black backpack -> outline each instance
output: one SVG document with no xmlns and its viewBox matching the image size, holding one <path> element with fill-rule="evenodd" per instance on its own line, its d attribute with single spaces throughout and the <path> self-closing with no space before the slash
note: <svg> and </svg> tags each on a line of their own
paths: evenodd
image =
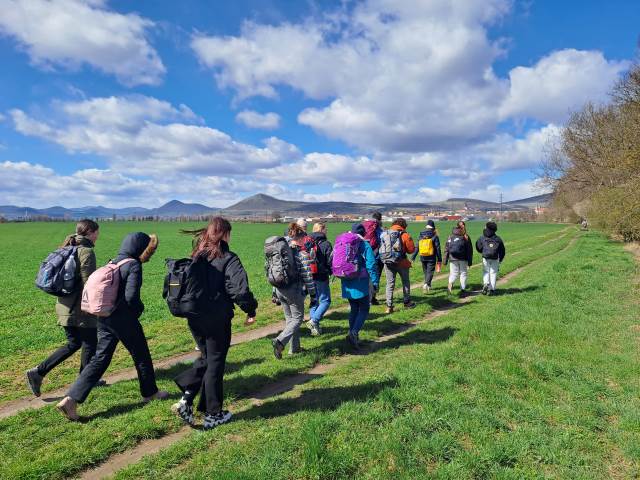
<svg viewBox="0 0 640 480">
<path fill-rule="evenodd" d="M 500 243 L 495 237 L 485 237 L 483 235 L 482 257 L 488 259 L 492 259 L 494 260 L 499 258 L 499 254 L 498 254 Z"/>
<path fill-rule="evenodd" d="M 299 277 L 294 257 L 293 251 L 284 237 L 273 236 L 266 239 L 264 244 L 265 262 L 265 268 L 267 279 L 271 285 L 279 288 L 283 288 L 292 285 Z"/>
<path fill-rule="evenodd" d="M 36 287 L 49 294 L 61 297 L 70 295 L 74 292 L 77 286 L 77 246 L 69 246 L 60 248 L 49 254 L 41 264 L 35 282 Z"/>
<path fill-rule="evenodd" d="M 467 254 L 466 241 L 464 236 L 453 235 L 448 238 L 449 248 L 449 255 L 458 259 L 467 259 Z"/>
<path fill-rule="evenodd" d="M 199 258 L 195 260 L 188 258 L 180 259 L 165 259 L 167 270 L 164 283 L 163 294 L 172 315 L 185 318 L 202 316 L 213 311 L 215 300 L 219 297 L 219 292 L 211 292 L 209 288 L 207 271 L 208 263 L 205 259 Z"/>
</svg>

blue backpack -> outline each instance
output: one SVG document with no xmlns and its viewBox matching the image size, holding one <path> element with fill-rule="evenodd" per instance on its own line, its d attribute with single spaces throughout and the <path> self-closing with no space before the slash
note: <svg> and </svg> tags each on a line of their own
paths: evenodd
<svg viewBox="0 0 640 480">
<path fill-rule="evenodd" d="M 49 294 L 61 297 L 69 295 L 75 291 L 77 284 L 77 260 L 76 258 L 77 246 L 69 246 L 60 248 L 49 254 L 41 264 L 35 282 L 36 287 Z"/>
</svg>

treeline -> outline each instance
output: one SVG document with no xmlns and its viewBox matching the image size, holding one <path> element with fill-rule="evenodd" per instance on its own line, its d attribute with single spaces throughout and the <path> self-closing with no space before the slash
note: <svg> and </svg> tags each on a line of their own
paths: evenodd
<svg viewBox="0 0 640 480">
<path fill-rule="evenodd" d="M 612 89 L 609 103 L 602 105 L 588 104 L 581 110 L 573 114 L 563 129 L 560 138 L 550 149 L 543 165 L 542 177 L 554 187 L 555 200 L 559 208 L 570 208 L 578 215 L 587 219 L 593 225 L 627 241 L 640 241 L 640 65 L 635 65 Z"/>
</svg>

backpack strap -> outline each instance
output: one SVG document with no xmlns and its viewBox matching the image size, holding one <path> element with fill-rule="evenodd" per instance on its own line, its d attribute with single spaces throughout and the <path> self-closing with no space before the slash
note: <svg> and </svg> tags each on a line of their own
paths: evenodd
<svg viewBox="0 0 640 480">
<path fill-rule="evenodd" d="M 116 263 L 116 266 L 119 268 L 123 265 L 130 262 L 135 261 L 135 259 L 131 258 L 126 258 L 120 261 L 121 262 Z"/>
</svg>

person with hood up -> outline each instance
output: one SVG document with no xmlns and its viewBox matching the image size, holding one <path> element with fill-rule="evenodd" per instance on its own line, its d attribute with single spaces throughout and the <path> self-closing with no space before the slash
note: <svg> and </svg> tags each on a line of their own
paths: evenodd
<svg viewBox="0 0 640 480">
<path fill-rule="evenodd" d="M 331 305 L 331 297 L 329 280 L 332 272 L 331 269 L 332 247 L 331 243 L 327 240 L 326 231 L 326 223 L 320 222 L 314 224 L 313 231 L 311 235 L 317 247 L 316 255 L 317 273 L 313 274 L 317 295 L 317 303 L 311 306 L 309 326 L 312 336 L 316 336 L 321 334 L 320 321 Z"/>
<path fill-rule="evenodd" d="M 473 254 L 473 248 L 465 227 L 458 224 L 453 228 L 452 233 L 448 238 L 445 247 L 445 256 L 444 261 L 445 265 L 450 263 L 450 270 L 448 288 L 449 294 L 452 294 L 453 285 L 457 278 L 460 277 L 460 288 L 461 286 L 460 297 L 466 296 L 466 285 L 468 269 L 472 264 Z"/>
<path fill-rule="evenodd" d="M 476 250 L 482 255 L 483 261 L 483 286 L 482 293 L 486 295 L 491 295 L 495 294 L 497 278 L 500 265 L 504 258 L 506 253 L 504 243 L 500 237 L 496 235 L 498 227 L 494 221 L 487 222 L 482 236 L 476 242 Z"/>
<path fill-rule="evenodd" d="M 424 275 L 423 291 L 429 292 L 431 288 L 434 272 L 439 272 L 442 261 L 441 247 L 439 238 L 433 220 L 428 220 L 425 230 L 419 233 L 418 248 L 411 257 L 413 262 L 419 254 Z"/>
<path fill-rule="evenodd" d="M 370 282 L 377 289 L 379 285 L 379 277 L 376 265 L 376 257 L 369 243 L 364 239 L 365 229 L 363 225 L 358 223 L 352 226 L 351 232 L 359 236 L 361 240 L 357 258 L 359 275 L 355 278 L 341 278 L 342 297 L 348 300 L 350 305 L 349 322 L 349 332 L 347 336 L 347 340 L 355 349 L 359 349 L 359 333 L 368 317 L 370 309 L 370 296 L 369 288 Z"/>
<path fill-rule="evenodd" d="M 118 296 L 119 301 L 117 307 L 110 316 L 97 319 L 97 335 L 98 341 L 95 355 L 70 387 L 65 397 L 57 405 L 58 410 L 70 420 L 78 421 L 77 404 L 85 401 L 91 391 L 107 369 L 111 361 L 118 342 L 122 342 L 132 357 L 138 376 L 141 394 L 145 403 L 154 400 L 168 398 L 168 392 L 159 390 L 156 384 L 155 373 L 146 338 L 139 318 L 145 309 L 140 297 L 140 291 L 143 277 L 142 264 L 148 261 L 156 251 L 159 241 L 155 234 L 150 235 L 137 231 L 126 236 L 122 242 L 118 256 L 110 262 L 117 263 L 126 259 L 132 259 L 119 268 L 120 281 Z"/>
</svg>

